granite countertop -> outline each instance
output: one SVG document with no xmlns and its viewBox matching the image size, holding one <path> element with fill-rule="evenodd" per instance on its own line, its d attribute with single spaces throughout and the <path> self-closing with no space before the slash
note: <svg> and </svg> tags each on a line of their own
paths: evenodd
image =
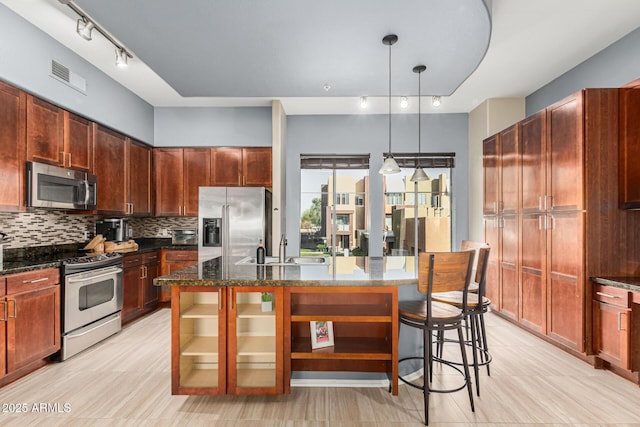
<svg viewBox="0 0 640 427">
<path fill-rule="evenodd" d="M 41 246 L 25 248 L 5 250 L 4 261 L 0 267 L 0 276 L 43 269 L 50 268 L 59 268 L 63 260 L 74 257 L 85 256 L 86 252 L 81 249 L 87 243 L 73 244 Z M 134 254 L 138 254 L 161 249 L 182 250 L 197 250 L 197 245 L 172 245 L 171 239 L 149 238 L 133 239 L 138 243 L 139 247 L 138 251 L 127 252 L 123 255 Z"/>
<path fill-rule="evenodd" d="M 224 259 L 220 257 L 198 262 L 198 264 L 170 274 L 156 278 L 153 283 L 158 286 L 164 285 L 177 286 L 382 286 L 415 285 L 417 281 L 415 269 L 415 257 L 357 257 L 344 257 L 328 258 L 326 264 L 297 265 L 240 265 L 236 264 L 240 259 Z"/>
<path fill-rule="evenodd" d="M 596 283 L 603 285 L 616 287 L 638 292 L 640 292 L 640 277 L 636 276 L 637 277 L 591 277 L 591 280 Z"/>
</svg>

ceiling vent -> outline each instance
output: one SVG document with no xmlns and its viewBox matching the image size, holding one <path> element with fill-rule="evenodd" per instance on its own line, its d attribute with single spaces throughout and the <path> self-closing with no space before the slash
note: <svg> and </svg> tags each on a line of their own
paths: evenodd
<svg viewBox="0 0 640 427">
<path fill-rule="evenodd" d="M 86 95 L 86 80 L 81 76 L 76 73 L 72 72 L 69 68 L 54 60 L 51 60 L 51 76 L 76 90 Z"/>
</svg>

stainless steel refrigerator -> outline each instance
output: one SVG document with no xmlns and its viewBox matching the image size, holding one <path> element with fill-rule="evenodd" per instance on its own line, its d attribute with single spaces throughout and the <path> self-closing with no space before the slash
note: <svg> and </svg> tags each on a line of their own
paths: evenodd
<svg viewBox="0 0 640 427">
<path fill-rule="evenodd" d="M 256 251 L 261 239 L 264 245 L 267 254 L 271 254 L 270 246 L 271 242 L 271 191 L 263 187 L 199 187 L 198 233 L 199 238 L 198 249 L 198 256 L 201 261 L 224 255 L 225 258 L 234 257 L 256 256 Z"/>
</svg>

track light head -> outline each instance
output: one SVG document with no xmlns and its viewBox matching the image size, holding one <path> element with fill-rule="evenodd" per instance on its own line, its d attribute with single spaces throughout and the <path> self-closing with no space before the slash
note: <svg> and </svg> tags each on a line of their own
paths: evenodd
<svg viewBox="0 0 640 427">
<path fill-rule="evenodd" d="M 116 65 L 120 68 L 126 68 L 128 65 L 128 58 L 127 54 L 125 50 L 121 48 L 116 48 L 115 52 L 116 54 Z"/>
<path fill-rule="evenodd" d="M 76 31 L 82 38 L 88 41 L 92 40 L 92 31 L 95 26 L 93 22 L 84 17 L 77 20 L 77 27 Z"/>
</svg>

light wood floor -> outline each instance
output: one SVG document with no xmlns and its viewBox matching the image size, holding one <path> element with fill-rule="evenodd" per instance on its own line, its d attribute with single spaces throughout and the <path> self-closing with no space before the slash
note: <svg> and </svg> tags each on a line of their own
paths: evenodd
<svg viewBox="0 0 640 427">
<path fill-rule="evenodd" d="M 52 364 L 0 390 L 0 426 L 15 426 L 249 426 L 423 426 L 422 396 L 420 391 L 401 385 L 399 396 L 393 397 L 383 388 L 293 388 L 289 396 L 216 397 L 171 396 L 170 389 L 170 313 L 165 308 L 125 328 L 121 333 L 62 363 Z M 640 426 L 640 388 L 608 372 L 597 370 L 493 315 L 489 315 L 487 321 L 493 360 L 491 377 L 481 376 L 481 397 L 476 398 L 476 413 L 471 413 L 466 392 L 433 395 L 431 401 L 431 426 L 499 425 L 504 426 Z M 7 413 L 12 404 L 24 404 L 28 412 L 17 414 Z M 34 412 L 43 404 L 50 404 L 40 412 Z M 441 375 L 444 382 L 454 376 Z"/>
</svg>

